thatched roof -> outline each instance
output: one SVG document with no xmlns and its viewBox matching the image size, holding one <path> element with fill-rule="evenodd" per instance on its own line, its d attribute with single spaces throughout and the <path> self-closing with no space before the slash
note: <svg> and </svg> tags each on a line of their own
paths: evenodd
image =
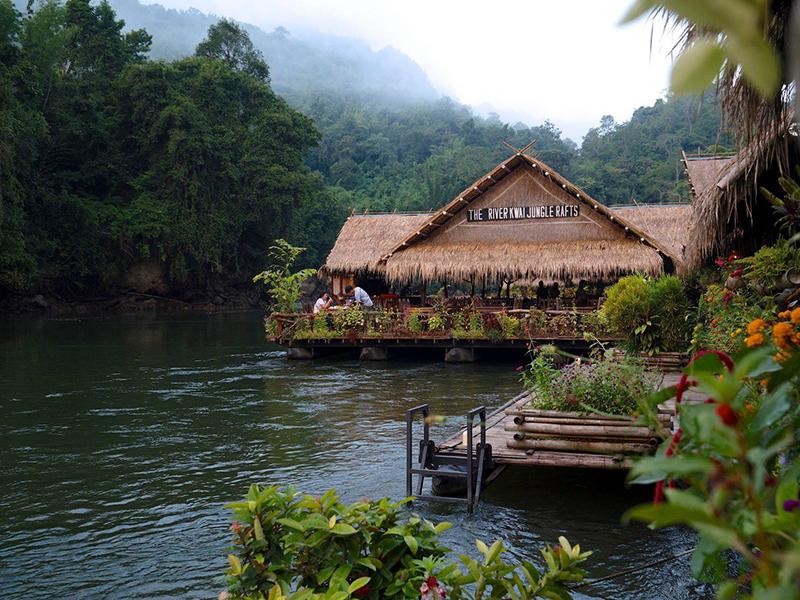
<svg viewBox="0 0 800 600">
<path fill-rule="evenodd" d="M 685 250 L 688 244 L 688 231 L 692 222 L 693 208 L 691 204 L 653 204 L 651 205 L 623 206 L 615 206 L 611 207 L 615 212 L 638 226 L 671 250 L 673 254 L 683 261 Z"/>
<path fill-rule="evenodd" d="M 386 276 L 389 280 L 404 282 L 415 280 L 459 279 L 512 277 L 520 279 L 609 278 L 632 272 L 656 274 L 664 270 L 664 259 L 669 257 L 677 267 L 681 255 L 671 241 L 665 242 L 648 228 L 629 218 L 628 214 L 617 212 L 596 201 L 539 160 L 521 153 L 516 153 L 465 190 L 443 208 L 431 214 L 427 220 L 385 256 Z M 524 229 L 512 230 L 513 225 L 499 226 L 474 234 L 475 240 L 453 233 L 458 227 L 465 225 L 463 211 L 471 205 L 480 206 L 507 177 L 511 182 L 520 170 L 529 172 L 539 183 L 539 191 L 546 192 L 554 199 L 583 206 L 584 223 L 592 226 L 578 234 L 571 223 L 565 223 L 533 237 L 524 238 Z"/>
<path fill-rule="evenodd" d="M 391 280 L 405 282 L 416 280 L 432 281 L 445 279 L 468 280 L 476 275 L 492 281 L 504 277 L 533 280 L 538 279 L 606 279 L 633 272 L 657 274 L 663 271 L 663 262 L 659 254 L 634 239 L 581 241 L 504 243 L 490 244 L 451 244 L 423 242 L 405 251 L 395 253 L 386 263 L 386 277 Z"/>
<path fill-rule="evenodd" d="M 396 246 L 384 259 L 388 259 L 396 252 L 403 251 L 408 247 L 426 238 L 431 234 L 521 166 L 527 166 L 533 169 L 581 203 L 607 218 L 633 239 L 637 239 L 643 244 L 677 263 L 680 258 L 673 255 L 669 249 L 663 246 L 649 234 L 624 218 L 615 217 L 613 211 L 578 187 L 543 162 L 527 154 L 517 152 L 465 189 L 443 208 L 431 214 L 430 218 L 413 233 Z"/>
<path fill-rule="evenodd" d="M 354 214 L 349 217 L 342 227 L 335 244 L 321 270 L 324 273 L 341 273 L 382 272 L 384 267 L 381 263 L 382 258 L 430 217 L 430 213 L 374 213 L 370 214 Z"/>
<path fill-rule="evenodd" d="M 682 151 L 682 158 L 690 187 L 693 199 L 695 199 L 716 184 L 722 170 L 726 167 L 734 160 L 735 156 L 730 154 L 710 155 L 687 155 Z"/>
<path fill-rule="evenodd" d="M 755 205 L 760 195 L 758 188 L 761 177 L 768 169 L 775 169 L 778 174 L 790 175 L 789 166 L 776 158 L 775 149 L 778 144 L 786 145 L 786 156 L 791 156 L 793 146 L 796 154 L 796 126 L 793 113 L 781 129 L 766 132 L 728 161 L 720 170 L 714 184 L 699 192 L 694 202 L 694 218 L 690 229 L 687 256 L 687 266 L 694 267 L 701 265 L 719 252 L 726 250 L 736 229 L 743 226 L 748 227 L 752 226 Z"/>
<path fill-rule="evenodd" d="M 607 279 L 634 272 L 657 274 L 664 270 L 666 258 L 680 268 L 684 241 L 680 235 L 686 230 L 687 206 L 675 206 L 610 208 L 595 200 L 540 161 L 522 153 L 516 153 L 460 194 L 443 208 L 432 213 L 410 214 L 352 215 L 345 224 L 322 270 L 328 273 L 378 272 L 391 281 L 400 282 L 488 278 L 543 279 Z M 582 206 L 578 218 L 552 219 L 545 224 L 534 225 L 529 221 L 484 224 L 467 221 L 464 211 L 467 207 L 487 206 L 502 197 L 500 204 L 518 206 L 544 202 L 563 205 Z"/>
</svg>

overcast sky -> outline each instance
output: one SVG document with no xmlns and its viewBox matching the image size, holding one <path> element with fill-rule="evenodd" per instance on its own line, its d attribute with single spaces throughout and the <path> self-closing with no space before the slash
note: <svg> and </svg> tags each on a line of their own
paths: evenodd
<svg viewBox="0 0 800 600">
<path fill-rule="evenodd" d="M 171 8 L 192 8 L 245 21 L 269 30 L 281 24 L 290 31 L 305 28 L 364 39 L 376 50 L 388 45 L 399 49 L 423 67 L 436 89 L 485 113 L 493 109 L 505 120 L 538 124 L 549 118 L 576 142 L 607 113 L 619 121 L 628 120 L 635 108 L 652 103 L 667 90 L 670 42 L 657 25 L 651 52 L 651 23 L 645 20 L 634 25 L 618 26 L 619 19 L 633 0 L 507 0 L 502 2 L 481 0 L 155 0 Z"/>
</svg>

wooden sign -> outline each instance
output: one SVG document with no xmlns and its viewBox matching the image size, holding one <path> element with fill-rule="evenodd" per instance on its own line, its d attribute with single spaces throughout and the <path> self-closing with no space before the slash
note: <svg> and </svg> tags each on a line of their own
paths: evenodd
<svg viewBox="0 0 800 600">
<path fill-rule="evenodd" d="M 548 219 L 561 218 L 574 218 L 580 216 L 580 204 L 558 204 L 556 205 L 544 205 L 513 207 L 491 207 L 479 209 L 467 209 L 467 221 L 471 222 Z"/>
</svg>

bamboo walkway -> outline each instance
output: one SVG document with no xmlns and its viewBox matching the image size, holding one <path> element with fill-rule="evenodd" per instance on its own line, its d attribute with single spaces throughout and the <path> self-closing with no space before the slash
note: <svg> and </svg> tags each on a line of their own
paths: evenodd
<svg viewBox="0 0 800 600">
<path fill-rule="evenodd" d="M 510 448 L 507 443 L 513 439 L 513 432 L 505 430 L 513 425 L 513 416 L 505 413 L 524 409 L 529 406 L 532 397 L 527 393 L 522 393 L 503 405 L 487 416 L 486 431 L 486 442 L 491 445 L 493 461 L 497 465 L 541 466 L 577 468 L 615 469 L 628 469 L 631 465 L 630 459 L 622 455 L 607 455 L 571 452 Z M 439 445 L 437 455 L 442 456 L 464 456 L 466 452 L 464 440 L 466 430 L 462 430 L 458 434 Z M 681 375 L 680 371 L 665 372 L 660 387 L 665 388 L 677 384 Z M 692 390 L 684 394 L 684 403 L 703 402 L 704 397 Z M 674 414 L 674 399 L 661 406 Z M 479 426 L 473 428 L 475 439 L 479 437 Z"/>
</svg>

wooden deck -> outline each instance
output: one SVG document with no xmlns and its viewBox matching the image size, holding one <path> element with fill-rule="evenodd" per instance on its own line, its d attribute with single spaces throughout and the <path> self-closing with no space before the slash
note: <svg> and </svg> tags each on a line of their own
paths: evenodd
<svg viewBox="0 0 800 600">
<path fill-rule="evenodd" d="M 608 455 L 509 448 L 506 442 L 513 438 L 513 433 L 505 430 L 506 426 L 513 426 L 513 417 L 506 414 L 507 409 L 517 410 L 528 406 L 531 400 L 529 393 L 522 393 L 503 405 L 487 416 L 486 434 L 487 442 L 491 445 L 494 464 L 501 465 L 540 466 L 609 469 L 628 469 L 631 465 L 630 459 L 620 455 Z M 465 430 L 439 445 L 437 455 L 445 455 L 462 456 L 466 455 Z M 660 386 L 664 388 L 677 384 L 681 376 L 681 372 L 666 372 Z M 693 390 L 684 394 L 684 402 L 702 402 L 705 398 Z M 479 442 L 480 426 L 474 426 L 473 433 L 475 443 Z M 674 413 L 674 399 L 663 405 Z"/>
</svg>

